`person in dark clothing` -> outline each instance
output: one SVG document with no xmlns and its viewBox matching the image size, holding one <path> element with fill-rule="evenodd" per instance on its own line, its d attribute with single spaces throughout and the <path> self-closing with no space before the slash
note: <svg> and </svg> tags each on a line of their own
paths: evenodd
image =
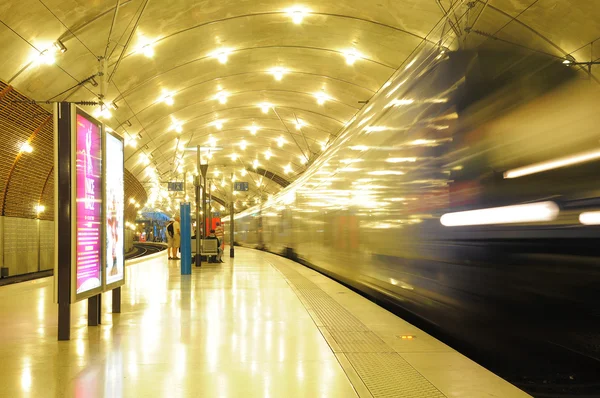
<svg viewBox="0 0 600 398">
<path fill-rule="evenodd" d="M 209 236 L 205 239 L 211 239 L 217 240 L 217 250 L 218 248 L 217 262 L 223 263 L 225 262 L 221 259 L 223 252 L 223 248 L 222 250 L 220 242 L 219 240 L 215 234 L 215 230 L 211 228 Z"/>
</svg>

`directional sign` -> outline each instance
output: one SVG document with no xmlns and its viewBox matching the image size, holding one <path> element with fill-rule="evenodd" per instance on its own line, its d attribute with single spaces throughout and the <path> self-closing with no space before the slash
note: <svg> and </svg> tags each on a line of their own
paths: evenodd
<svg viewBox="0 0 600 398">
<path fill-rule="evenodd" d="M 168 182 L 168 191 L 183 191 L 184 189 L 184 183 L 182 182 Z"/>
<path fill-rule="evenodd" d="M 213 217 L 219 218 L 221 216 L 220 212 L 213 211 L 212 216 L 213 214 Z"/>
<path fill-rule="evenodd" d="M 235 182 L 234 185 L 234 191 L 249 191 L 249 183 L 247 182 Z"/>
</svg>

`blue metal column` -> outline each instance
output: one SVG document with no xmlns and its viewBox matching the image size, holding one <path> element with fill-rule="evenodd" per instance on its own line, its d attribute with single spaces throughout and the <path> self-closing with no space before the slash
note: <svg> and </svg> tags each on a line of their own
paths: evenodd
<svg viewBox="0 0 600 398">
<path fill-rule="evenodd" d="M 190 203 L 182 203 L 180 206 L 180 220 L 181 242 L 181 275 L 191 275 L 191 220 Z"/>
</svg>

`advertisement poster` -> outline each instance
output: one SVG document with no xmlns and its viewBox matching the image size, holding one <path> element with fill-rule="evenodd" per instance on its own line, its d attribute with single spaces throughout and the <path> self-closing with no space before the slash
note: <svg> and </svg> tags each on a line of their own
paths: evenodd
<svg viewBox="0 0 600 398">
<path fill-rule="evenodd" d="M 105 193 L 106 207 L 106 284 L 109 285 L 118 282 L 123 281 L 124 275 L 124 173 L 123 169 L 124 155 L 123 142 L 118 138 L 110 134 L 106 134 L 106 189 Z"/>
<path fill-rule="evenodd" d="M 102 174 L 101 131 L 99 126 L 93 123 L 80 114 L 76 115 L 76 205 L 77 209 L 76 226 L 76 294 L 82 294 L 101 286 L 101 257 L 102 193 Z"/>
</svg>

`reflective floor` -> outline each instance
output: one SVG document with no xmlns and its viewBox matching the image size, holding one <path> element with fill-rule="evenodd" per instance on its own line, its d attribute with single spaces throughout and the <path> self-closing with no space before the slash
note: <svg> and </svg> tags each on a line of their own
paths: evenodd
<svg viewBox="0 0 600 398">
<path fill-rule="evenodd" d="M 310 270 L 275 256 L 247 249 L 238 249 L 234 261 L 225 256 L 226 264 L 207 264 L 201 269 L 193 269 L 193 276 L 181 277 L 177 261 L 167 261 L 165 255 L 127 267 L 127 285 L 123 289 L 122 314 L 109 314 L 111 294 L 104 294 L 103 325 L 88 328 L 85 301 L 72 306 L 72 341 L 57 343 L 57 307 L 53 302 L 52 277 L 0 288 L 0 397 L 339 397 L 370 396 L 369 392 L 334 341 L 314 319 L 281 271 L 283 266 L 300 273 L 336 300 L 397 352 L 418 371 L 447 396 L 524 396 L 520 391 L 398 318 L 332 281 Z M 407 346 L 396 336 L 403 333 L 418 336 L 414 344 Z"/>
</svg>

